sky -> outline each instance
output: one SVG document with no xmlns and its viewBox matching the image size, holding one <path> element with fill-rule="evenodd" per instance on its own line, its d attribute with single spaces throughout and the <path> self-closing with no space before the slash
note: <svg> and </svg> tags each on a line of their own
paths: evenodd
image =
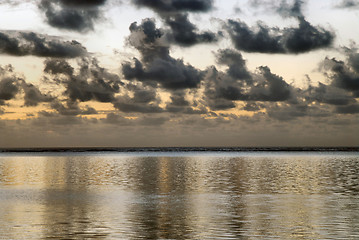
<svg viewBox="0 0 359 240">
<path fill-rule="evenodd" d="M 177 146 L 359 146 L 359 54 L 358 50 L 359 0 L 225 0 L 0 0 L 0 148 L 43 147 L 144 147 Z"/>
</svg>

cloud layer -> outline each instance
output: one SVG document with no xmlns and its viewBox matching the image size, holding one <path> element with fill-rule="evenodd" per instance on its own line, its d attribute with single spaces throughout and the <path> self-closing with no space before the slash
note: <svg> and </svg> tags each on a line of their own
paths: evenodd
<svg viewBox="0 0 359 240">
<path fill-rule="evenodd" d="M 304 12 L 305 2 L 299 0 L 274 2 L 265 0 L 253 0 L 242 7 L 264 9 L 264 15 L 273 14 L 284 21 L 289 20 L 290 24 L 275 26 L 259 21 L 247 22 L 244 12 L 236 12 L 235 16 L 229 14 L 215 20 L 220 27 L 205 29 L 199 22 L 213 14 L 222 14 L 217 10 L 218 1 L 206 0 L 134 0 L 127 4 L 134 9 L 147 9 L 154 13 L 153 18 L 141 17 L 124 29 L 115 30 L 129 33 L 125 40 L 126 55 L 121 52 L 109 57 L 100 53 L 90 53 L 85 47 L 89 37 L 102 33 L 97 29 L 99 22 L 107 20 L 110 1 L 104 0 L 79 1 L 59 0 L 40 0 L 33 4 L 45 23 L 47 28 L 60 33 L 60 37 L 27 30 L 0 30 L 0 54 L 6 58 L 27 58 L 42 61 L 43 65 L 35 67 L 42 69 L 41 76 L 25 76 L 10 64 L 0 65 L 0 128 L 10 132 L 18 127 L 13 120 L 16 114 L 23 116 L 17 121 L 26 127 L 41 126 L 48 132 L 61 134 L 75 126 L 78 134 L 89 125 L 101 136 L 115 134 L 110 131 L 116 128 L 129 135 L 130 130 L 147 133 L 150 137 L 163 128 L 166 137 L 184 134 L 214 137 L 226 133 L 234 141 L 239 137 L 233 133 L 240 131 L 249 138 L 255 134 L 259 136 L 264 132 L 280 133 L 284 136 L 301 133 L 306 127 L 324 123 L 326 128 L 334 132 L 338 129 L 346 129 L 346 134 L 350 134 L 349 128 L 357 125 L 359 114 L 359 56 L 357 45 L 353 42 L 351 47 L 339 47 L 335 45 L 337 33 L 331 26 L 313 24 Z M 331 49 L 318 65 L 313 67 L 322 80 L 312 79 L 310 74 L 293 79 L 286 79 L 271 63 L 272 54 L 296 58 L 316 51 Z M 178 56 L 194 50 L 199 46 L 213 51 L 213 64 L 200 68 L 192 59 Z M 332 8 L 357 8 L 357 1 L 342 1 Z M 127 10 L 117 1 L 110 4 L 120 12 Z M 107 57 L 115 62 L 116 68 L 111 68 L 102 60 Z M 10 4 L 15 8 L 22 3 L 5 1 L 1 4 Z M 256 65 L 249 61 L 256 58 L 261 58 Z M 67 36 L 78 36 L 82 41 Z M 306 83 L 297 83 L 305 77 Z M 311 131 L 321 131 L 311 126 Z M 322 136 L 328 136 L 323 128 Z M 31 67 L 30 60 L 26 67 Z"/>
</svg>

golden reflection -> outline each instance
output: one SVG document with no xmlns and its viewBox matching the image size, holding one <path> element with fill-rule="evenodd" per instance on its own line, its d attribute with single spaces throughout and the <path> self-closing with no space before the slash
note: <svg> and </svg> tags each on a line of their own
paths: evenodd
<svg viewBox="0 0 359 240">
<path fill-rule="evenodd" d="M 53 155 L 17 156 L 5 155 L 0 158 L 0 238 L 10 239 L 32 238 L 107 239 L 225 239 L 254 238 L 305 239 L 339 238 L 349 236 L 354 239 L 358 237 L 359 215 L 359 205 L 357 200 L 359 164 L 359 158 L 345 159 L 306 155 L 266 155 L 231 156 L 221 155 L 177 156 L 107 155 Z"/>
<path fill-rule="evenodd" d="M 11 157 L 5 158 L 7 159 L 0 158 L 1 161 L 3 161 L 2 168 L 2 178 L 0 181 L 4 184 L 23 186 L 29 187 L 30 186 L 36 187 L 40 186 L 41 188 L 45 178 L 44 163 L 41 158 L 35 159 L 37 158 L 17 157 L 13 158 Z"/>
<path fill-rule="evenodd" d="M 88 188 L 93 184 L 91 176 L 96 174 L 96 170 L 89 167 L 89 160 L 85 157 L 68 157 L 59 159 L 48 159 L 46 166 L 47 177 L 46 182 L 47 184 L 45 198 L 44 224 L 48 226 L 45 230 L 44 235 L 53 238 L 70 238 L 75 235 L 78 238 L 104 238 L 107 234 L 103 232 L 104 228 L 99 229 L 94 223 L 99 220 L 100 214 L 95 214 L 98 210 L 96 204 L 92 201 L 93 195 Z"/>
<path fill-rule="evenodd" d="M 171 190 L 170 181 L 170 179 L 172 179 L 170 175 L 170 163 L 171 159 L 167 157 L 160 157 L 162 158 L 158 158 L 159 164 L 159 173 L 158 171 L 159 179 L 159 193 L 162 194 L 169 194 Z"/>
</svg>

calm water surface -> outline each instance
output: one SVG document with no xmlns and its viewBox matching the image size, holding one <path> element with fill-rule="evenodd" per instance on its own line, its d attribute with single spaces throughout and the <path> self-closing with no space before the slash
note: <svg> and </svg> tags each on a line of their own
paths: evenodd
<svg viewBox="0 0 359 240">
<path fill-rule="evenodd" d="M 77 154 L 73 153 L 55 154 L 0 154 L 0 239 L 180 239 L 359 239 L 359 153 L 163 153 L 119 154 L 107 153 Z"/>
</svg>

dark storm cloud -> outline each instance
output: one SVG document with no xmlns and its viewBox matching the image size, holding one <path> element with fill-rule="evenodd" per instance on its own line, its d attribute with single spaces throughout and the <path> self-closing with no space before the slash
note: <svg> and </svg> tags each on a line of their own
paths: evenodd
<svg viewBox="0 0 359 240">
<path fill-rule="evenodd" d="M 206 104 L 213 110 L 225 110 L 238 107 L 237 106 L 236 102 L 241 101 L 245 103 L 245 106 L 241 109 L 249 111 L 257 111 L 266 108 L 264 103 L 280 102 L 295 103 L 298 97 L 298 91 L 286 82 L 282 77 L 271 72 L 270 68 L 266 66 L 258 67 L 256 72 L 251 72 L 247 69 L 246 62 L 240 53 L 231 49 L 221 49 L 216 54 L 217 62 L 228 67 L 225 72 L 220 71 L 213 67 L 207 70 L 206 79 L 204 83 L 205 89 L 203 99 Z"/>
<path fill-rule="evenodd" d="M 154 101 L 156 101 L 157 97 L 157 95 L 155 91 L 142 90 L 138 90 L 134 92 L 134 96 L 133 99 L 135 103 L 148 103 Z"/>
<path fill-rule="evenodd" d="M 337 60 L 333 58 L 334 59 L 328 59 L 325 61 L 329 61 L 332 63 L 331 72 L 332 70 L 332 75 L 330 76 L 333 81 L 333 85 L 337 86 L 337 87 L 345 89 L 351 91 L 355 91 L 359 90 L 359 78 L 358 74 L 354 72 L 347 68 L 342 61 L 337 61 Z"/>
<path fill-rule="evenodd" d="M 164 33 L 163 32 L 161 29 L 156 28 L 156 25 L 153 19 L 144 19 L 140 25 L 137 24 L 137 22 L 132 23 L 129 28 L 130 32 L 133 33 L 137 32 L 139 33 L 143 32 L 144 35 L 143 40 L 144 42 L 148 44 L 157 42 L 156 41 L 156 40 L 162 37 Z M 135 47 L 139 47 L 138 45 L 134 45 Z"/>
<path fill-rule="evenodd" d="M 155 89 L 150 87 L 145 87 L 138 85 L 132 85 L 129 87 L 127 87 L 128 92 L 125 95 L 119 96 L 112 102 L 115 108 L 123 112 L 130 113 L 160 113 L 164 110 L 158 105 L 162 102 Z M 127 94 L 131 93 L 132 97 Z"/>
<path fill-rule="evenodd" d="M 166 111 L 171 112 L 169 113 L 190 114 L 207 114 L 208 112 L 205 106 L 199 106 L 199 105 L 195 100 L 193 103 L 186 99 L 187 93 L 184 91 L 175 91 L 171 93 L 170 100 L 171 100 L 166 106 Z"/>
<path fill-rule="evenodd" d="M 217 54 L 216 53 L 217 61 L 220 64 L 228 65 L 227 74 L 236 79 L 244 80 L 250 82 L 252 79 L 252 77 L 246 66 L 246 62 L 241 55 L 242 54 L 231 49 L 222 49 L 224 50 L 219 50 Z"/>
<path fill-rule="evenodd" d="M 253 86 L 249 92 L 250 96 L 250 100 L 257 101 L 274 101 L 272 102 L 281 101 L 285 101 L 289 100 L 292 96 L 292 87 L 285 82 L 283 78 L 275 74 L 273 74 L 267 66 L 263 66 L 258 68 L 261 74 L 264 78 L 264 82 L 258 82 Z"/>
<path fill-rule="evenodd" d="M 10 77 L 3 77 L 5 78 L 0 78 L 0 105 L 4 105 L 6 100 L 7 101 L 12 99 L 15 98 L 15 97 L 19 90 L 18 84 L 18 80 L 16 78 Z"/>
<path fill-rule="evenodd" d="M 140 25 L 135 22 L 131 24 L 129 29 L 131 33 L 128 39 L 128 44 L 136 48 L 141 54 L 143 62 L 150 62 L 154 60 L 152 59 L 159 58 L 165 59 L 169 58 L 169 46 L 163 37 L 164 33 L 163 29 L 156 28 L 155 20 L 151 19 L 144 19 Z"/>
<path fill-rule="evenodd" d="M 322 62 L 322 68 L 324 72 L 331 81 L 331 85 L 345 90 L 353 93 L 354 97 L 359 97 L 359 54 L 355 48 L 351 49 L 346 49 L 347 58 L 346 62 L 338 60 L 334 58 L 327 58 Z"/>
<path fill-rule="evenodd" d="M 143 62 L 137 59 L 134 59 L 134 63 L 123 63 L 122 70 L 126 79 L 131 80 L 135 79 L 142 82 L 154 83 L 158 83 L 164 88 L 173 90 L 178 89 L 194 88 L 198 87 L 204 74 L 199 70 L 189 64 L 185 64 L 182 59 L 174 59 L 169 54 L 169 47 L 162 37 L 161 29 L 157 29 L 152 19 L 145 19 L 140 26 L 135 23 L 131 24 L 130 28 L 131 34 L 129 38 L 129 43 L 141 53 Z"/>
<path fill-rule="evenodd" d="M 17 77 L 11 65 L 3 67 L 0 66 L 0 105 L 4 105 L 6 100 L 7 101 L 15 99 L 16 95 L 21 93 L 23 90 L 24 106 L 32 106 L 36 106 L 42 102 L 50 102 L 54 99 L 50 96 L 42 93 L 37 87 L 32 84 L 28 83 L 21 77 Z"/>
<path fill-rule="evenodd" d="M 307 94 L 304 93 L 306 100 L 309 102 L 315 101 L 320 103 L 324 103 L 332 105 L 347 105 L 355 102 L 355 100 L 351 94 L 344 90 L 330 85 L 322 84 L 324 83 L 319 83 L 318 87 L 310 86 L 305 91 Z"/>
<path fill-rule="evenodd" d="M 21 56 L 32 55 L 40 57 L 48 57 L 69 58 L 73 58 L 86 55 L 87 53 L 86 49 L 77 41 L 65 41 L 57 40 L 56 38 L 45 35 L 41 35 L 31 32 L 0 32 L 0 54 L 4 54 L 16 56 Z"/>
<path fill-rule="evenodd" d="M 258 23 L 257 30 L 249 28 L 246 23 L 242 22 L 243 21 L 228 20 L 227 26 L 227 30 L 237 50 L 242 50 L 248 52 L 273 53 L 283 53 L 285 52 L 284 48 L 280 42 L 281 38 L 278 28 L 270 28 L 262 24 Z"/>
<path fill-rule="evenodd" d="M 167 12 L 177 12 L 181 11 L 190 12 L 205 12 L 210 10 L 213 6 L 213 0 L 135 0 L 133 1 L 137 6 L 141 6 L 148 7 L 160 13 Z"/>
<path fill-rule="evenodd" d="M 60 74 L 64 74 L 68 76 L 72 76 L 74 72 L 74 68 L 66 61 L 62 59 L 48 59 L 44 62 L 45 66 L 44 71 L 45 73 L 49 73 L 53 75 Z"/>
<path fill-rule="evenodd" d="M 245 61 L 240 53 L 231 49 L 225 49 L 223 50 L 219 50 L 216 55 L 218 63 L 228 66 L 226 72 L 218 71 L 216 68 L 208 69 L 205 86 L 205 100 L 212 110 L 223 110 L 236 107 L 235 101 L 240 101 L 251 102 L 251 106 L 249 105 L 246 107 L 248 110 L 257 109 L 257 107 L 253 107 L 255 103 L 253 102 L 283 102 L 293 100 L 294 102 L 295 96 L 293 87 L 285 82 L 284 78 L 272 73 L 268 67 L 262 66 L 258 68 L 256 73 L 252 73 L 248 71 Z"/>
<path fill-rule="evenodd" d="M 54 76 L 57 83 L 66 86 L 65 95 L 68 96 L 71 101 L 77 101 L 84 102 L 93 100 L 101 102 L 111 102 L 115 99 L 114 95 L 120 91 L 120 86 L 122 83 L 117 75 L 109 72 L 105 69 L 99 66 L 97 60 L 95 59 L 90 60 L 82 59 L 80 63 L 80 69 L 78 73 L 73 73 L 73 68 L 64 60 L 53 59 L 45 60 L 45 72 Z M 63 74 L 66 76 L 58 80 L 55 78 L 59 74 Z"/>
<path fill-rule="evenodd" d="M 173 92 L 171 96 L 170 95 L 171 103 L 169 103 L 173 106 L 180 107 L 185 107 L 190 106 L 190 102 L 185 98 L 186 94 L 185 92 L 181 91 L 179 92 Z"/>
<path fill-rule="evenodd" d="M 4 67 L 0 66 L 0 105 L 4 105 L 6 100 L 7 101 L 15 98 L 16 94 L 19 92 L 19 88 L 20 84 L 19 83 L 22 79 L 17 78 L 14 74 L 13 71 L 13 67 L 10 65 L 8 65 Z"/>
<path fill-rule="evenodd" d="M 251 28 L 245 23 L 239 20 L 228 20 L 227 25 L 226 23 L 227 30 L 236 48 L 248 52 L 271 53 L 291 53 L 296 54 L 303 53 L 323 48 L 327 48 L 331 46 L 336 35 L 331 31 L 319 26 L 312 26 L 305 18 L 302 12 L 303 1 L 299 0 L 295 0 L 293 4 L 288 4 L 286 0 L 282 1 L 277 5 L 273 1 L 268 2 L 266 1 L 257 0 L 252 1 L 252 5 L 264 5 L 266 8 L 273 9 L 285 18 L 292 17 L 297 19 L 299 26 L 297 27 L 289 27 L 281 29 L 274 27 L 267 27 L 264 23 L 258 22 L 256 27 Z"/>
<path fill-rule="evenodd" d="M 202 75 L 201 71 L 190 65 L 185 63 L 181 60 L 171 58 L 165 59 L 157 58 L 144 66 L 138 59 L 135 59 L 134 67 L 129 63 L 123 65 L 123 73 L 126 79 L 131 80 L 136 79 L 142 82 L 152 81 L 160 84 L 164 88 L 171 90 L 191 88 L 197 88 L 202 79 Z"/>
<path fill-rule="evenodd" d="M 27 106 L 37 106 L 39 103 L 44 102 L 50 102 L 54 100 L 54 98 L 49 95 L 45 94 L 42 93 L 37 87 L 32 84 L 29 84 L 25 82 L 22 83 L 22 88 L 24 91 L 24 105 Z"/>
<path fill-rule="evenodd" d="M 176 44 L 183 46 L 192 46 L 196 44 L 203 43 L 210 43 L 218 41 L 217 35 L 215 33 L 208 31 L 203 32 L 199 32 L 197 28 L 194 24 L 189 21 L 187 14 L 176 14 L 165 19 L 167 25 L 171 28 L 171 32 L 168 35 L 169 40 Z"/>
<path fill-rule="evenodd" d="M 70 6 L 79 7 L 87 7 L 100 6 L 105 4 L 106 0 L 60 0 L 61 4 Z"/>
<path fill-rule="evenodd" d="M 207 71 L 206 79 L 204 83 L 205 87 L 204 96 L 204 102 L 213 110 L 224 110 L 231 109 L 236 107 L 234 101 L 241 100 L 246 100 L 249 98 L 244 94 L 242 93 L 241 88 L 243 86 L 242 82 L 232 78 L 227 74 L 223 72 L 219 71 L 214 67 L 213 67 Z"/>
<path fill-rule="evenodd" d="M 294 53 L 300 53 L 307 52 L 313 50 L 330 47 L 334 41 L 335 35 L 334 33 L 321 27 L 315 27 L 305 20 L 304 18 L 300 17 L 299 20 L 299 28 L 290 28 L 284 29 L 283 35 L 285 39 L 285 47 L 289 52 Z"/>
<path fill-rule="evenodd" d="M 228 20 L 227 25 L 227 30 L 236 48 L 248 52 L 271 53 L 291 53 L 296 54 L 303 53 L 318 49 L 330 47 L 332 45 L 335 34 L 321 27 L 315 27 L 313 26 L 303 18 L 298 18 L 299 22 L 299 26 L 295 29 L 294 27 L 281 29 L 268 27 L 262 23 L 258 23 L 256 28 L 251 28 L 245 23 L 239 20 Z"/>
<path fill-rule="evenodd" d="M 188 16 L 188 12 L 207 12 L 213 8 L 213 0 L 169 0 L 171 1 L 161 0 L 150 1 L 144 0 L 135 0 L 134 3 L 138 6 L 148 7 L 158 13 L 170 29 L 166 34 L 169 41 L 175 44 L 186 47 L 191 46 L 202 43 L 212 43 L 218 41 L 218 34 L 214 33 L 210 31 L 199 31 L 196 25 L 190 22 Z"/>
<path fill-rule="evenodd" d="M 284 81 L 285 80 L 281 77 L 272 73 L 268 67 L 264 66 L 258 68 L 259 74 L 260 74 L 255 81 L 245 87 L 240 84 L 233 83 L 232 85 L 222 86 L 217 87 L 217 96 L 227 100 L 235 101 L 239 100 L 244 101 L 249 101 L 278 102 L 285 101 L 289 100 L 292 96 L 292 87 Z"/>
<path fill-rule="evenodd" d="M 106 0 L 92 0 L 88 1 L 82 0 L 40 0 L 39 7 L 45 14 L 47 23 L 51 26 L 56 28 L 73 31 L 84 32 L 94 30 L 94 26 L 95 22 L 102 18 L 102 13 L 100 7 L 105 4 Z"/>
</svg>

